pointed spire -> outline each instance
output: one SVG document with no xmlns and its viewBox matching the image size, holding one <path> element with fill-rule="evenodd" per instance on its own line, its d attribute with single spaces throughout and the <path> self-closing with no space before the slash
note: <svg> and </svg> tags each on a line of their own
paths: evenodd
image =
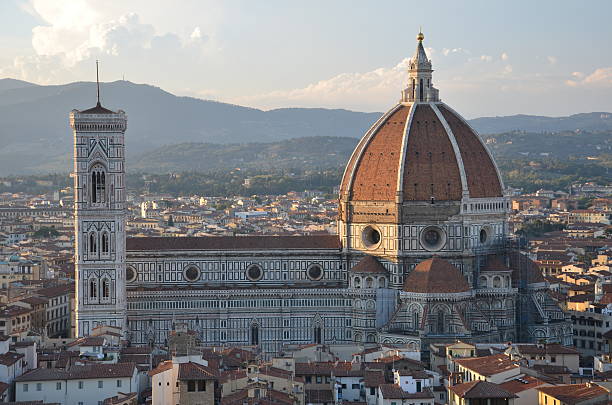
<svg viewBox="0 0 612 405">
<path fill-rule="evenodd" d="M 99 62 L 100 61 L 96 60 L 96 74 L 97 92 L 97 106 L 101 106 L 100 99 L 100 94 L 99 77 L 99 67 L 98 69 Z"/>
<path fill-rule="evenodd" d="M 421 31 L 417 36 L 418 44 L 414 55 L 411 59 L 410 70 L 418 69 L 431 69 L 431 63 L 428 58 L 422 43 L 424 39 L 424 35 Z"/>
<path fill-rule="evenodd" d="M 422 102 L 434 102 L 439 101 L 437 89 L 432 86 L 432 64 L 427 55 L 423 45 L 424 35 L 421 30 L 416 37 L 418 42 L 416 50 L 413 56 L 409 61 L 408 72 L 409 76 L 408 85 L 402 92 L 402 97 L 401 101 L 405 103 Z"/>
</svg>

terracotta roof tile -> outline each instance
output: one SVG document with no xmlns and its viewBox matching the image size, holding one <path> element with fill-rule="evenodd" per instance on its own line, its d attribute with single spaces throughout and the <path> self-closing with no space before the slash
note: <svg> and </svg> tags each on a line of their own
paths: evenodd
<svg viewBox="0 0 612 405">
<path fill-rule="evenodd" d="M 217 379 L 218 377 L 217 373 L 212 369 L 206 366 L 191 362 L 186 363 L 182 363 L 179 365 L 178 380 L 200 380 Z"/>
<path fill-rule="evenodd" d="M 474 381 L 455 385 L 448 388 L 461 398 L 470 399 L 475 399 L 482 398 L 480 399 L 493 398 L 518 398 L 515 394 L 501 387 L 500 385 L 485 381 Z"/>
<path fill-rule="evenodd" d="M 501 185 L 494 163 L 489 156 L 485 146 L 474 131 L 461 119 L 454 114 L 447 106 L 442 105 L 438 107 L 449 125 L 457 142 L 461 155 L 467 179 L 469 193 L 471 198 L 476 198 L 499 197 L 503 196 Z"/>
<path fill-rule="evenodd" d="M 535 377 L 529 376 L 525 376 L 520 378 L 508 381 L 498 385 L 503 389 L 514 394 L 528 390 L 539 386 L 546 383 L 546 382 Z"/>
<path fill-rule="evenodd" d="M 568 405 L 573 405 L 605 395 L 606 397 L 601 399 L 607 399 L 608 390 L 596 384 L 588 383 L 583 384 L 573 384 L 544 387 L 537 388 L 539 391 L 551 396 Z"/>
<path fill-rule="evenodd" d="M 495 374 L 513 369 L 518 369 L 519 367 L 510 357 L 504 354 L 498 354 L 483 357 L 467 358 L 455 359 L 454 362 L 474 372 L 484 376 L 491 376 Z"/>
<path fill-rule="evenodd" d="M 384 273 L 384 274 L 388 273 L 385 267 L 373 256 L 367 255 L 359 261 L 356 265 L 351 268 L 350 272 L 361 273 Z"/>
<path fill-rule="evenodd" d="M 302 249 L 306 250 L 319 249 L 338 249 L 341 247 L 338 235 L 317 235 L 315 236 L 244 236 L 240 237 L 224 236 L 189 237 L 137 237 L 127 238 L 127 251 L 174 250 L 247 250 Z"/>
<path fill-rule="evenodd" d="M 457 293 L 470 291 L 470 287 L 465 278 L 457 268 L 447 261 L 438 257 L 434 257 L 423 261 L 418 264 L 405 280 L 403 290 L 407 292 L 422 293 Z"/>
<path fill-rule="evenodd" d="M 444 127 L 433 110 L 429 105 L 417 105 L 408 135 L 403 180 L 403 200 L 428 201 L 433 197 L 437 200 L 461 200 L 462 194 L 462 185 L 459 168 L 452 144 Z"/>
<path fill-rule="evenodd" d="M 420 392 L 410 393 L 402 389 L 399 385 L 393 384 L 381 384 L 379 387 L 380 390 L 384 399 L 420 399 L 433 398 L 433 394 L 430 390 L 426 389 Z"/>
<path fill-rule="evenodd" d="M 357 160 L 351 190 L 351 199 L 358 201 L 395 201 L 400 154 L 406 121 L 410 108 L 405 106 L 400 106 L 398 110 L 389 116 L 372 137 L 360 156 L 354 156 Z M 350 171 L 346 174 L 350 176 Z"/>
<path fill-rule="evenodd" d="M 76 365 L 71 366 L 68 370 L 53 368 L 55 369 L 41 368 L 32 370 L 15 379 L 15 381 L 23 382 L 32 381 L 40 381 L 61 379 L 66 380 L 82 379 L 105 378 L 112 378 L 131 377 L 135 371 L 135 363 L 118 363 L 116 364 L 98 364 Z"/>
</svg>

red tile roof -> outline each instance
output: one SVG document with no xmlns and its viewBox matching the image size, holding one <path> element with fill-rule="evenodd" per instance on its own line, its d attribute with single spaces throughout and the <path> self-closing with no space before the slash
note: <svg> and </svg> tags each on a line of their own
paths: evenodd
<svg viewBox="0 0 612 405">
<path fill-rule="evenodd" d="M 374 135 L 370 138 L 369 142 L 361 153 L 354 154 L 349 163 L 349 167 L 355 167 L 355 171 L 351 181 L 352 170 L 347 170 L 347 174 L 342 182 L 342 187 L 351 193 L 351 200 L 366 201 L 370 200 L 377 201 L 395 201 L 397 186 L 398 171 L 405 126 L 410 107 L 400 106 L 378 129 Z M 350 184 L 350 191 L 348 189 Z"/>
<path fill-rule="evenodd" d="M 360 260 L 357 264 L 350 269 L 351 272 L 360 273 L 381 273 L 385 274 L 388 273 L 386 269 L 377 259 L 370 255 L 366 255 L 365 257 Z"/>
<path fill-rule="evenodd" d="M 403 187 L 403 199 L 411 201 L 429 201 L 433 196 L 438 201 L 448 200 L 460 201 L 462 197 L 462 184 L 459 166 L 449 135 L 432 108 L 428 105 L 417 105 L 407 137 L 407 146 L 404 166 Z"/>
<path fill-rule="evenodd" d="M 25 356 L 24 354 L 12 352 L 8 352 L 1 355 L 0 356 L 0 364 L 6 366 L 12 366 Z"/>
<path fill-rule="evenodd" d="M 434 257 L 423 261 L 418 264 L 405 280 L 403 290 L 407 292 L 422 293 L 457 293 L 470 291 L 470 287 L 465 278 L 457 268 L 447 261 L 438 257 Z"/>
<path fill-rule="evenodd" d="M 471 399 L 502 398 L 518 398 L 515 394 L 503 388 L 499 385 L 485 381 L 474 381 L 466 383 L 458 384 L 449 387 L 450 390 L 461 398 Z"/>
<path fill-rule="evenodd" d="M 340 249 L 340 238 L 336 235 L 315 235 L 313 236 L 243 236 L 239 237 L 227 236 L 181 237 L 135 237 L 127 238 L 127 251 L 174 250 L 260 250 L 293 249 L 311 250 L 324 249 Z"/>
<path fill-rule="evenodd" d="M 173 368 L 173 364 L 171 360 L 167 360 L 160 363 L 152 370 L 147 374 L 152 377 L 153 376 L 160 373 L 164 372 Z"/>
<path fill-rule="evenodd" d="M 505 382 L 499 385 L 500 387 L 509 392 L 516 394 L 539 386 L 547 383 L 535 377 L 529 376 L 525 376 L 509 381 Z"/>
<path fill-rule="evenodd" d="M 433 394 L 430 390 L 426 389 L 420 392 L 410 393 L 402 389 L 399 385 L 393 384 L 381 384 L 379 387 L 380 390 L 384 399 L 420 399 L 433 398 Z"/>
<path fill-rule="evenodd" d="M 444 105 L 437 105 L 442 115 L 441 120 L 430 105 L 415 104 L 411 106 L 398 105 L 392 108 L 376 125 L 374 132 L 369 132 L 360 140 L 348 163 L 341 184 L 341 198 L 347 198 L 354 201 L 395 201 L 400 183 L 402 190 L 401 198 L 405 201 L 429 201 L 432 197 L 439 201 L 461 201 L 463 187 L 459 163 L 451 138 L 451 132 L 457 144 L 466 175 L 467 187 L 471 197 L 502 197 L 501 183 L 493 161 L 479 137 L 457 114 Z M 410 127 L 406 125 L 412 112 Z M 399 180 L 400 173 L 404 176 Z"/>
<path fill-rule="evenodd" d="M 606 397 L 601 399 L 607 399 L 608 390 L 596 384 L 590 383 L 586 383 L 582 384 L 573 384 L 544 387 L 537 388 L 538 390 L 568 405 L 573 405 L 605 395 Z"/>
<path fill-rule="evenodd" d="M 459 148 L 467 179 L 469 193 L 471 198 L 476 198 L 499 197 L 503 196 L 501 184 L 493 161 L 489 156 L 485 146 L 475 132 L 459 117 L 446 106 L 442 104 L 439 108 L 443 116 L 451 128 Z"/>
<path fill-rule="evenodd" d="M 178 380 L 202 380 L 217 379 L 218 376 L 216 371 L 206 366 L 191 362 L 186 363 L 182 363 L 179 365 Z"/>
<path fill-rule="evenodd" d="M 454 359 L 454 362 L 474 372 L 484 376 L 491 376 L 501 372 L 517 368 L 518 370 L 519 366 L 510 357 L 504 354 L 499 354 L 482 357 Z"/>
<path fill-rule="evenodd" d="M 22 382 L 35 381 L 58 380 L 90 379 L 97 378 L 118 378 L 133 377 L 136 368 L 134 363 L 119 363 L 115 364 L 98 364 L 76 365 L 71 366 L 68 370 L 60 369 L 37 368 L 15 379 L 15 381 Z"/>
</svg>

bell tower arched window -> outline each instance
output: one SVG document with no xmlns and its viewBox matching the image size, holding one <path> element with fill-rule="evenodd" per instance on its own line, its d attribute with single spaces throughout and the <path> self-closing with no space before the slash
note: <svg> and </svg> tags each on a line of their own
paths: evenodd
<svg viewBox="0 0 612 405">
<path fill-rule="evenodd" d="M 110 297 L 110 281 L 108 278 L 104 278 L 102 281 L 101 292 L 101 298 L 104 299 L 109 299 Z"/>
<path fill-rule="evenodd" d="M 104 203 L 106 200 L 106 177 L 104 168 L 100 165 L 96 165 L 92 168 L 91 175 L 91 203 L 94 204 Z"/>
<path fill-rule="evenodd" d="M 98 288 L 96 279 L 90 279 L 89 284 L 89 298 L 92 299 L 96 299 L 97 297 L 97 290 Z"/>
<path fill-rule="evenodd" d="M 96 254 L 97 252 L 97 236 L 95 232 L 91 232 L 89 235 L 89 253 L 92 254 Z"/>
<path fill-rule="evenodd" d="M 109 236 L 108 232 L 104 232 L 102 233 L 101 242 L 101 252 L 104 254 L 108 254 L 109 252 Z"/>
</svg>

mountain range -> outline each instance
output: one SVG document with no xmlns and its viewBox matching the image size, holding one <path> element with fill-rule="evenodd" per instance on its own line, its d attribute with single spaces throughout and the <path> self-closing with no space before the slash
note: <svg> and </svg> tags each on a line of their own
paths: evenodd
<svg viewBox="0 0 612 405">
<path fill-rule="evenodd" d="M 314 160 L 320 159 L 322 164 L 347 148 L 352 148 L 356 141 L 381 114 L 357 112 L 339 109 L 307 108 L 286 108 L 267 111 L 197 98 L 176 96 L 157 87 L 124 81 L 101 84 L 101 101 L 104 106 L 111 109 L 124 109 L 128 115 L 127 151 L 128 167 L 144 169 L 152 166 L 161 170 L 175 170 L 178 165 L 171 160 L 183 153 L 201 153 L 202 159 L 192 169 L 216 168 L 247 161 L 246 155 L 266 159 L 274 164 L 274 148 L 308 151 Z M 0 79 L 0 175 L 54 172 L 66 172 L 70 170 L 72 139 L 67 116 L 73 108 L 84 109 L 95 105 L 95 82 L 78 82 L 61 85 L 40 85 L 13 79 Z M 502 117 L 488 117 L 471 120 L 471 124 L 483 134 L 518 130 L 534 132 L 571 130 L 612 131 L 612 113 L 587 113 L 557 118 L 522 115 Z M 330 147 L 331 138 L 303 140 L 312 137 L 328 137 L 353 138 Z M 244 156 L 231 156 L 232 147 Z M 219 155 L 221 149 L 229 151 L 222 160 Z M 287 156 L 279 152 L 275 155 L 287 162 Z M 291 160 L 299 160 L 299 156 L 291 156 Z M 282 144 L 296 138 L 301 140 Z M 262 143 L 269 146 L 256 146 Z"/>
</svg>

